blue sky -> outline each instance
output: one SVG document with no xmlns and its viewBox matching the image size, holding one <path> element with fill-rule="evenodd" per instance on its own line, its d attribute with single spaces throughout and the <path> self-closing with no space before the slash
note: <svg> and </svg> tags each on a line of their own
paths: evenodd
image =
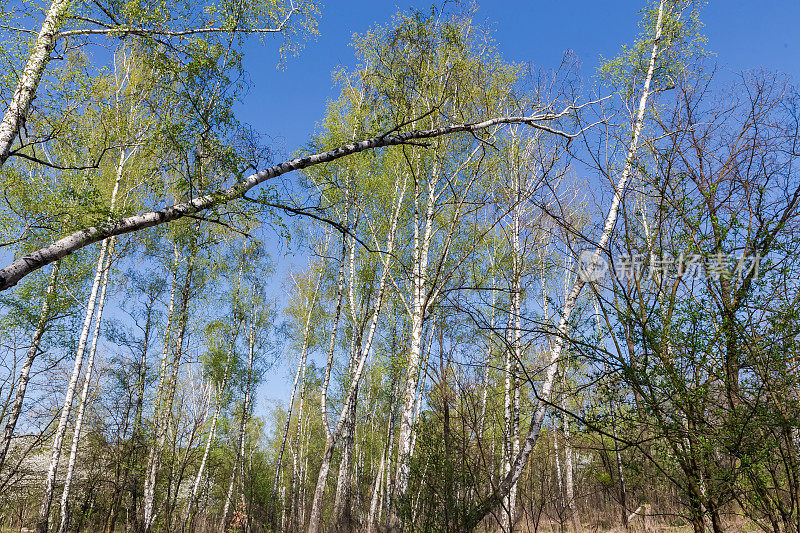
<svg viewBox="0 0 800 533">
<path fill-rule="evenodd" d="M 274 147 L 288 156 L 306 143 L 323 117 L 327 101 L 337 96 L 330 75 L 337 67 L 355 65 L 354 49 L 350 45 L 353 33 L 362 33 L 376 24 L 385 25 L 398 10 L 428 10 L 432 2 L 400 1 L 329 0 L 321 9 L 319 37 L 308 42 L 298 56 L 288 58 L 281 69 L 276 68 L 279 58 L 275 47 L 269 42 L 264 46 L 254 40 L 246 49 L 246 65 L 252 86 L 237 110 L 241 119 L 272 139 Z M 584 78 L 592 77 L 601 57 L 613 57 L 623 44 L 632 43 L 638 34 L 639 11 L 645 3 L 633 0 L 553 1 L 484 0 L 477 2 L 479 21 L 492 31 L 500 53 L 506 61 L 529 63 L 539 68 L 556 68 L 566 50 L 572 50 L 581 62 L 581 73 Z M 800 0 L 715 0 L 703 9 L 701 16 L 708 41 L 706 48 L 715 54 L 723 78 L 746 69 L 763 68 L 788 74 L 800 81 Z M 262 409 L 275 402 L 288 400 L 296 359 L 292 353 L 286 353 L 282 361 L 267 374 L 258 403 Z M 304 263 L 303 254 L 285 256 L 277 246 L 272 253 L 278 268 L 274 286 L 278 299 L 284 296 L 287 268 Z"/>
<path fill-rule="evenodd" d="M 425 11 L 432 5 L 430 1 L 398 1 L 330 0 L 321 8 L 320 37 L 308 42 L 298 56 L 288 58 L 281 69 L 275 68 L 279 57 L 269 42 L 264 46 L 254 40 L 247 48 L 246 63 L 252 85 L 239 110 L 241 118 L 272 138 L 288 154 L 305 144 L 324 114 L 326 102 L 336 96 L 330 74 L 337 66 L 354 66 L 354 50 L 350 45 L 353 33 L 362 33 L 376 24 L 385 25 L 396 11 L 414 8 Z M 531 63 L 542 68 L 556 68 L 566 50 L 573 50 L 582 63 L 582 74 L 587 77 L 593 73 L 601 56 L 613 57 L 624 43 L 632 43 L 638 33 L 639 12 L 644 2 L 640 0 L 581 0 L 565 1 L 543 0 L 484 0 L 477 2 L 479 18 L 492 30 L 500 52 L 507 61 Z M 791 74 L 796 79 L 800 79 L 800 0 L 717 0 L 709 3 L 701 13 L 708 39 L 707 48 L 716 54 L 720 66 L 733 71 L 762 67 Z"/>
</svg>

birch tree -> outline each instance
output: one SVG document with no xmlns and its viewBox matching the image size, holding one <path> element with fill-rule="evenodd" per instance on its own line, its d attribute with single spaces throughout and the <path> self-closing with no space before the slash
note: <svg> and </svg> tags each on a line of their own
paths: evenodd
<svg viewBox="0 0 800 533">
<path fill-rule="evenodd" d="M 110 4 L 65 0 L 54 0 L 46 11 L 45 18 L 38 32 L 24 26 L 28 13 L 24 10 L 16 14 L 21 25 L 15 19 L 7 28 L 21 38 L 30 35 L 36 36 L 31 51 L 7 105 L 0 127 L 0 168 L 13 155 L 31 141 L 24 142 L 20 148 L 13 149 L 21 128 L 29 117 L 32 103 L 39 91 L 39 86 L 58 45 L 68 48 L 83 38 L 135 38 L 154 50 L 186 57 L 192 54 L 192 39 L 206 39 L 212 42 L 221 35 L 230 38 L 244 35 L 293 34 L 309 32 L 314 34 L 316 8 L 312 2 L 287 2 L 250 4 L 245 7 L 226 6 L 208 10 L 205 6 L 185 6 L 153 12 L 138 4 L 115 6 Z M 283 47 L 298 45 L 287 40 Z"/>
<path fill-rule="evenodd" d="M 546 403 L 551 397 L 557 373 L 558 365 L 568 332 L 570 318 L 587 279 L 591 279 L 614 231 L 622 200 L 633 171 L 650 96 L 657 88 L 652 86 L 658 67 L 664 68 L 664 59 L 671 59 L 666 52 L 681 46 L 683 36 L 678 32 L 671 32 L 665 36 L 663 30 L 666 22 L 671 26 L 677 24 L 685 6 L 679 2 L 668 2 L 661 0 L 656 11 L 649 12 L 650 30 L 647 41 L 640 43 L 641 48 L 649 47 L 650 51 L 638 105 L 632 121 L 631 137 L 621 172 L 615 185 L 612 200 L 606 215 L 602 232 L 586 263 L 584 275 L 576 278 L 564 303 L 548 356 L 546 377 L 538 393 L 538 402 L 533 414 L 528 433 L 510 470 L 490 496 L 477 506 L 467 523 L 467 529 L 472 529 L 508 494 L 519 477 L 538 438 L 546 411 Z M 659 76 L 661 82 L 668 81 Z M 672 66 L 667 61 L 666 68 Z"/>
</svg>

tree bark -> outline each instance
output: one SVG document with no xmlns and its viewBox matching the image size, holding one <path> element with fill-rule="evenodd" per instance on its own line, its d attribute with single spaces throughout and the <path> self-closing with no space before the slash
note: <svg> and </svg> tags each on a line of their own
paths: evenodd
<svg viewBox="0 0 800 533">
<path fill-rule="evenodd" d="M 342 444 L 342 451 L 333 511 L 336 532 L 350 532 L 352 527 L 351 504 L 350 498 L 351 490 L 352 460 L 356 419 L 358 389 L 357 385 L 348 408 L 349 414 L 344 425 L 341 438 Z"/>
<path fill-rule="evenodd" d="M 341 436 L 342 448 L 333 509 L 334 522 L 336 531 L 345 531 L 349 532 L 352 526 L 351 501 L 352 454 L 353 456 L 359 388 L 357 384 L 351 402 L 347 407 L 349 413 L 345 421 Z M 347 378 L 351 380 L 358 356 L 361 352 L 363 333 L 368 321 L 367 315 L 359 322 L 357 315 L 357 306 L 355 294 L 356 280 L 355 257 L 355 246 L 350 246 L 349 273 L 349 305 L 351 317 L 352 335 L 350 351 L 350 360 L 348 365 Z M 330 432 L 327 426 L 327 408 L 323 417 L 323 422 L 326 426 L 326 432 Z M 327 394 L 327 383 L 323 383 L 323 399 Z M 328 363 L 332 363 L 333 352 L 329 351 Z M 330 372 L 331 366 L 326 367 L 326 382 Z M 335 331 L 330 338 L 334 339 Z"/>
<path fill-rule="evenodd" d="M 95 321 L 95 328 L 90 349 L 89 358 L 75 424 L 61 502 L 61 518 L 58 533 L 66 533 L 69 520 L 69 495 L 74 472 L 78 446 L 93 370 L 94 362 L 100 331 L 103 309 L 105 302 L 108 279 L 115 238 L 113 237 L 104 242 L 107 246 L 106 252 L 108 256 L 102 268 L 102 286 Z M 123 174 L 124 165 L 127 159 L 127 151 L 123 146 L 119 152 L 119 158 L 116 170 L 116 175 L 110 201 L 110 210 L 113 211 L 115 207 Z"/>
<path fill-rule="evenodd" d="M 582 531 L 581 523 L 575 499 L 574 486 L 573 452 L 571 440 L 569 421 L 569 417 L 565 411 L 562 417 L 562 421 L 564 437 L 564 448 L 565 462 L 564 466 L 565 472 L 565 491 L 566 503 L 573 529 L 577 533 Z"/>
<path fill-rule="evenodd" d="M 521 361 L 521 289 L 522 259 L 520 245 L 521 191 L 520 174 L 517 170 L 516 175 L 514 204 L 512 211 L 511 243 L 512 265 L 510 296 L 511 305 L 506 332 L 506 339 L 504 413 L 505 430 L 504 455 L 504 477 L 511 471 L 511 461 L 519 452 L 519 419 L 520 389 L 518 372 Z M 517 485 L 514 482 L 504 500 L 504 510 L 505 532 L 512 532 L 515 520 Z"/>
<path fill-rule="evenodd" d="M 429 183 L 425 204 L 425 211 L 420 221 L 419 191 L 415 192 L 413 229 L 414 235 L 412 280 L 412 289 L 410 315 L 411 326 L 405 382 L 398 439 L 397 466 L 392 509 L 390 520 L 390 528 L 401 528 L 401 519 L 397 513 L 397 506 L 404 497 L 408 486 L 413 421 L 421 359 L 423 329 L 430 301 L 430 294 L 427 277 L 429 254 L 433 233 L 435 199 L 439 173 L 438 164 Z"/>
<path fill-rule="evenodd" d="M 170 317 L 172 310 L 168 311 L 168 320 L 164 354 L 162 361 L 162 379 L 157 396 L 156 412 L 154 416 L 154 422 L 155 438 L 148 455 L 145 484 L 143 512 L 143 527 L 144 533 L 150 533 L 155 516 L 154 510 L 157 476 L 163 450 L 167 435 L 167 425 L 172 411 L 183 344 L 188 318 L 188 308 L 193 270 L 194 255 L 189 255 L 184 282 L 180 294 L 180 306 L 177 314 L 178 318 L 178 329 L 172 349 L 173 353 L 170 372 L 167 376 L 166 361 L 170 347 L 171 333 Z M 175 267 L 177 271 L 179 255 L 176 248 L 175 255 Z M 171 296 L 170 307 L 174 303 Z"/>
<path fill-rule="evenodd" d="M 35 43 L 33 49 L 0 125 L 0 168 L 4 165 L 10 154 L 11 148 L 28 116 L 31 104 L 35 98 L 42 77 L 55 45 L 59 29 L 71 4 L 70 0 L 54 0 L 51 4 Z"/>
<path fill-rule="evenodd" d="M 109 244 L 108 258 L 105 263 L 99 299 L 97 306 L 97 315 L 95 319 L 95 325 L 84 378 L 74 429 L 61 500 L 61 518 L 58 533 L 66 533 L 70 520 L 69 498 L 71 486 L 77 458 L 77 454 L 85 411 L 87 404 L 94 363 L 101 326 L 103 309 L 105 304 L 109 273 L 114 245 L 114 238 L 111 238 Z"/>
<path fill-rule="evenodd" d="M 367 523 L 367 533 L 373 533 L 376 520 L 376 514 L 379 504 L 379 497 L 381 490 L 386 460 L 386 450 L 384 450 L 375 478 Z"/>
<path fill-rule="evenodd" d="M 380 252 L 383 267 L 379 282 L 369 329 L 361 350 L 345 400 L 343 404 L 343 408 L 334 431 L 327 437 L 325 449 L 312 502 L 312 507 L 309 520 L 308 533 L 315 533 L 319 530 L 322 507 L 322 500 L 335 444 L 340 435 L 345 421 L 349 413 L 349 408 L 362 374 L 366 360 L 370 352 L 379 317 L 382 309 L 387 280 L 393 253 L 399 215 L 407 184 L 407 176 L 403 180 L 402 187 L 396 187 L 401 189 L 397 195 L 397 203 L 393 212 L 385 252 Z"/>
<path fill-rule="evenodd" d="M 37 533 L 47 533 L 58 465 L 60 458 L 63 440 L 65 435 L 73 401 L 82 366 L 85 351 L 97 301 L 98 291 L 104 270 L 108 241 L 104 240 L 101 246 L 92 286 L 89 297 L 84 321 L 80 336 L 72 372 L 65 396 L 59 421 L 53 441 L 50 461 L 38 517 L 37 528 Z"/>
<path fill-rule="evenodd" d="M 467 531 L 473 530 L 502 500 L 516 482 L 523 470 L 538 438 L 552 391 L 568 329 L 570 317 L 576 306 L 578 298 L 586 282 L 583 276 L 579 276 L 575 281 L 564 303 L 563 309 L 551 347 L 545 379 L 538 394 L 539 400 L 535 408 L 528 433 L 520 451 L 517 455 L 511 469 L 491 495 L 487 498 L 470 513 L 464 523 Z M 614 194 L 601 235 L 587 265 L 586 273 L 591 276 L 598 267 L 600 257 L 613 233 L 623 195 L 632 172 L 634 160 L 639 144 L 639 138 L 642 130 L 645 110 L 650 92 L 661 35 L 665 0 L 660 1 L 654 41 L 647 74 L 644 81 L 644 85 L 623 170 L 619 180 L 614 189 Z"/>
<path fill-rule="evenodd" d="M 179 261 L 179 254 L 176 246 L 173 251 L 174 255 L 173 262 L 173 277 L 167 311 L 165 331 L 162 343 L 162 355 L 159 373 L 159 382 L 156 394 L 153 418 L 153 427 L 155 434 L 155 438 L 149 447 L 146 467 L 144 473 L 144 481 L 142 495 L 143 499 L 142 510 L 141 532 L 149 533 L 154 503 L 157 468 L 157 449 L 163 442 L 161 438 L 161 419 L 164 399 L 168 386 L 168 379 L 167 374 L 168 360 L 172 339 L 172 331 L 175 309 L 175 298 L 177 291 L 177 281 Z"/>
<path fill-rule="evenodd" d="M 217 400 L 208 435 L 199 467 L 192 485 L 192 489 L 187 502 L 181 529 L 182 532 L 187 529 L 192 532 L 193 526 L 193 507 L 196 502 L 199 489 L 205 470 L 210 452 L 211 447 L 215 439 L 217 426 L 222 407 L 222 403 L 220 398 L 227 388 L 231 359 L 233 352 L 233 345 L 231 345 L 227 355 L 226 367 L 224 373 L 222 382 L 216 394 Z"/>
<path fill-rule="evenodd" d="M 255 353 L 255 349 L 257 330 L 255 313 L 256 309 L 255 302 L 253 302 L 251 308 L 253 315 L 251 319 L 250 329 L 248 337 L 248 363 L 245 387 L 245 393 L 242 402 L 242 410 L 238 438 L 237 454 L 234 463 L 220 525 L 220 532 L 224 533 L 226 529 L 228 515 L 232 501 L 232 496 L 237 470 L 239 468 L 240 462 L 244 461 L 245 449 L 245 437 L 250 405 L 252 375 Z M 311 316 L 319 286 L 319 277 L 314 296 L 312 299 L 306 326 L 306 333 Z"/>
<path fill-rule="evenodd" d="M 308 313 L 306 319 L 302 334 L 302 343 L 298 367 L 295 377 L 288 407 L 287 416 L 280 448 L 276 465 L 276 471 L 273 483 L 273 495 L 277 492 L 278 485 L 281 469 L 282 461 L 289 432 L 295 396 L 299 384 L 301 379 L 301 373 L 305 366 L 308 347 L 309 333 L 311 320 L 319 289 L 321 278 L 321 273 L 317 280 L 315 291 L 309 303 Z"/>
</svg>

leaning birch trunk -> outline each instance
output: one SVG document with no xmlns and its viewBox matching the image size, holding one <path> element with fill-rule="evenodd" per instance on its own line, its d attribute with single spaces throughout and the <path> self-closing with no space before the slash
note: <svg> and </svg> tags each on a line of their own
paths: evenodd
<svg viewBox="0 0 800 533">
<path fill-rule="evenodd" d="M 41 341 L 49 321 L 56 283 L 60 263 L 56 262 L 53 266 L 35 332 L 29 348 L 26 354 L 26 359 L 20 371 L 15 398 L 4 429 L 3 440 L 0 444 L 0 472 L 1 474 L 14 432 L 15 428 L 20 416 L 33 363 L 38 354 Z"/>
<path fill-rule="evenodd" d="M 88 397 L 99 336 L 104 305 L 105 304 L 111 260 L 110 256 L 113 252 L 114 238 L 110 238 L 109 247 L 109 257 L 105 264 L 95 322 L 95 326 L 84 378 L 74 429 L 61 500 L 61 518 L 58 533 L 66 533 L 70 518 L 69 499 L 70 491 L 76 463 L 77 453 Z"/>
<path fill-rule="evenodd" d="M 528 434 L 509 472 L 489 497 L 475 509 L 465 521 L 466 530 L 471 531 L 499 504 L 521 475 L 530 454 L 537 440 L 551 395 L 568 329 L 570 317 L 576 306 L 578 298 L 586 282 L 584 278 L 592 276 L 598 267 L 601 254 L 604 250 L 614 230 L 622 198 L 633 169 L 634 159 L 637 151 L 656 61 L 662 30 L 662 23 L 665 0 L 660 1 L 654 41 L 642 95 L 640 99 L 631 139 L 622 173 L 615 187 L 612 202 L 607 215 L 601 236 L 586 265 L 585 275 L 577 277 L 565 301 L 550 351 L 545 379 L 538 394 L 539 400 L 533 414 Z"/>
<path fill-rule="evenodd" d="M 534 128 L 552 131 L 545 123 L 567 116 L 580 106 L 570 106 L 557 113 L 542 113 L 531 116 L 504 116 L 473 123 L 458 124 L 427 130 L 414 130 L 394 135 L 386 134 L 343 145 L 331 150 L 288 160 L 238 180 L 230 187 L 168 206 L 156 211 L 141 213 L 97 226 L 83 228 L 39 249 L 16 259 L 0 270 L 0 291 L 13 287 L 22 279 L 33 272 L 78 250 L 109 237 L 130 233 L 171 222 L 241 198 L 250 190 L 267 181 L 291 172 L 334 161 L 357 153 L 389 146 L 407 145 L 415 140 L 436 138 L 452 134 L 476 132 L 500 125 L 513 124 L 525 124 Z M 286 206 L 265 201 L 260 203 L 280 209 L 292 209 Z M 563 136 L 571 138 L 568 134 L 558 133 Z"/>
<path fill-rule="evenodd" d="M 39 512 L 37 526 L 37 533 L 47 533 L 58 465 L 60 458 L 62 446 L 81 369 L 98 295 L 98 291 L 103 273 L 108 245 L 108 240 L 104 240 L 101 245 L 92 286 L 89 297 L 84 321 L 80 336 L 72 372 L 66 393 L 52 447 L 50 462 Z"/>
<path fill-rule="evenodd" d="M 238 441 L 236 454 L 226 494 L 225 504 L 224 504 L 219 526 L 219 533 L 226 533 L 228 517 L 233 497 L 233 493 L 238 465 L 241 457 L 243 442 L 243 436 L 240 434 Z"/>
<path fill-rule="evenodd" d="M 392 503 L 391 500 L 393 493 L 393 477 L 391 473 L 392 454 L 391 452 L 394 448 L 394 443 L 396 422 L 395 411 L 397 402 L 393 401 L 390 404 L 388 430 L 388 441 L 386 450 L 387 456 L 386 471 L 383 490 L 381 495 L 382 501 L 379 508 L 378 521 L 379 524 L 385 524 L 382 520 L 382 513 L 385 513 L 387 523 L 390 516 L 390 511 Z M 399 384 L 395 385 L 393 381 L 392 389 L 393 393 L 393 398 L 399 394 Z"/>
<path fill-rule="evenodd" d="M 95 321 L 95 326 L 79 405 L 76 419 L 61 501 L 61 518 L 58 533 L 66 533 L 69 520 L 69 511 L 68 502 L 77 454 L 77 450 L 93 371 L 94 360 L 100 331 L 103 309 L 105 302 L 108 279 L 115 238 L 113 237 L 107 240 L 107 252 L 108 258 L 103 266 L 102 285 Z M 110 201 L 110 209 L 112 213 L 116 205 L 117 197 L 122 179 L 124 166 L 127 159 L 127 151 L 123 146 L 120 150 L 115 179 Z"/>
<path fill-rule="evenodd" d="M 322 501 L 335 445 L 343 428 L 356 387 L 360 381 L 366 360 L 370 352 L 379 317 L 382 309 L 394 246 L 399 216 L 407 184 L 407 177 L 403 181 L 402 189 L 397 196 L 398 200 L 393 213 L 387 239 L 387 250 L 380 253 L 383 265 L 370 324 L 366 339 L 362 346 L 360 355 L 343 405 L 343 409 L 340 415 L 334 430 L 328 435 L 313 498 L 307 533 L 315 533 L 319 530 L 322 508 Z"/>
<path fill-rule="evenodd" d="M 47 12 L 46 18 L 38 35 L 29 58 L 0 125 L 0 167 L 2 167 L 8 158 L 20 129 L 27 119 L 31 104 L 34 100 L 45 69 L 55 45 L 58 33 L 71 3 L 69 0 L 54 0 Z"/>
<path fill-rule="evenodd" d="M 302 504 L 300 507 L 300 520 L 299 524 L 304 524 L 306 517 L 307 486 L 308 472 L 309 454 L 311 435 L 310 426 L 312 417 L 310 415 L 303 418 L 302 414 L 303 400 L 305 391 L 303 387 L 302 391 L 300 406 L 301 408 L 299 412 L 301 421 L 303 421 L 302 429 L 300 431 L 300 437 L 304 436 L 301 441 L 301 447 L 300 452 L 303 459 L 302 465 L 300 469 L 300 477 L 299 479 L 300 489 L 299 493 Z"/>
</svg>

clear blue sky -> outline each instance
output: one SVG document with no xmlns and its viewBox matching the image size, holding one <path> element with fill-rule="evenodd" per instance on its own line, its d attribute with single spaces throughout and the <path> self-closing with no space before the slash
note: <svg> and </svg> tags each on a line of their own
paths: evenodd
<svg viewBox="0 0 800 533">
<path fill-rule="evenodd" d="M 354 50 L 350 45 L 353 33 L 362 33 L 375 24 L 385 25 L 395 12 L 413 7 L 426 12 L 432 2 L 403 1 L 329 0 L 321 10 L 319 37 L 308 42 L 298 56 L 289 58 L 282 69 L 275 69 L 279 59 L 274 47 L 253 42 L 247 48 L 246 65 L 253 86 L 238 109 L 240 118 L 273 139 L 276 148 L 288 155 L 305 144 L 324 115 L 326 102 L 336 96 L 330 73 L 338 67 L 354 65 Z M 541 68 L 557 67 L 565 51 L 572 49 L 582 63 L 581 75 L 586 79 L 593 74 L 601 56 L 613 58 L 623 44 L 631 44 L 637 35 L 643 1 L 625 0 L 558 1 L 554 0 L 484 0 L 477 2 L 479 20 L 492 29 L 500 52 L 507 61 L 530 63 Z M 723 77 L 742 70 L 757 68 L 783 72 L 800 82 L 800 0 L 717 0 L 709 3 L 701 13 L 708 39 L 707 49 L 715 54 Z M 257 399 L 260 409 L 276 400 L 287 401 L 290 387 L 289 376 L 296 362 L 291 353 L 269 373 Z M 304 257 L 285 257 L 277 250 L 274 255 L 278 270 L 275 286 L 280 296 L 287 265 L 303 263 Z"/>
<path fill-rule="evenodd" d="M 321 9 L 320 37 L 308 42 L 298 56 L 287 58 L 284 69 L 277 69 L 278 56 L 273 47 L 253 41 L 246 51 L 246 65 L 253 85 L 239 110 L 241 118 L 277 141 L 288 154 L 302 146 L 323 116 L 326 102 L 336 95 L 331 79 L 331 72 L 340 65 L 354 65 L 354 50 L 350 45 L 353 33 L 361 33 L 376 24 L 385 25 L 395 12 L 413 7 L 425 11 L 432 5 L 432 1 L 329 0 Z M 494 30 L 494 38 L 503 57 L 509 61 L 531 63 L 542 68 L 556 68 L 565 50 L 573 50 L 581 61 L 583 76 L 591 76 L 600 56 L 613 57 L 623 44 L 631 43 L 638 34 L 639 11 L 645 2 L 633 0 L 477 0 L 478 17 Z M 734 71 L 762 67 L 791 74 L 796 80 L 800 79 L 800 0 L 717 0 L 709 2 L 702 12 L 709 50 L 715 53 L 721 66 Z"/>
</svg>

